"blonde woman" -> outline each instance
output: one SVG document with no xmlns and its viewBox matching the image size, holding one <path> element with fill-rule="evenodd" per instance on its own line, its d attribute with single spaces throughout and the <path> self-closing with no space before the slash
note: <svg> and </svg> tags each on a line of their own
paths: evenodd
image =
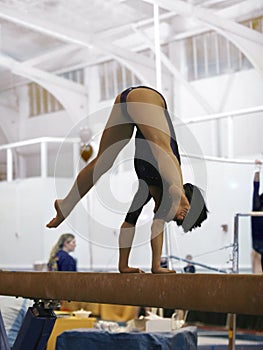
<svg viewBox="0 0 263 350">
<path fill-rule="evenodd" d="M 69 253 L 73 252 L 75 250 L 76 244 L 75 236 L 74 235 L 69 233 L 65 233 L 60 236 L 57 242 L 54 246 L 51 251 L 50 256 L 48 263 L 48 270 L 51 271 L 77 271 L 76 262 L 76 261 Z"/>
</svg>

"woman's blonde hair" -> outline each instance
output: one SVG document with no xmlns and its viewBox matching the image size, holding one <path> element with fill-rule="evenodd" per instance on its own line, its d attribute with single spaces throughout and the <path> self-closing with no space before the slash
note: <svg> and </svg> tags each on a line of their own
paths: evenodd
<svg viewBox="0 0 263 350">
<path fill-rule="evenodd" d="M 47 265 L 49 271 L 56 271 L 57 269 L 57 257 L 56 259 L 57 252 L 63 248 L 65 242 L 69 241 L 69 242 L 76 238 L 75 237 L 73 234 L 69 233 L 66 233 L 61 235 L 56 243 L 51 250 L 49 260 Z"/>
</svg>

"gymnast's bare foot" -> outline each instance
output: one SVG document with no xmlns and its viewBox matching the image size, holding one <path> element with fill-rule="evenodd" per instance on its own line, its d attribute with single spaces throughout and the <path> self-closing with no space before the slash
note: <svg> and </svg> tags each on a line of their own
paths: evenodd
<svg viewBox="0 0 263 350">
<path fill-rule="evenodd" d="M 175 218 L 180 221 L 183 221 L 188 212 L 190 208 L 190 205 L 187 199 L 183 190 L 181 191 L 175 186 L 171 185 L 169 189 L 169 192 L 172 198 L 172 205 L 170 210 L 167 216 L 168 221 L 174 220 Z"/>
<path fill-rule="evenodd" d="M 171 270 L 167 268 L 157 267 L 159 268 L 152 268 L 151 270 L 153 274 L 161 274 L 172 273 L 176 273 L 176 271 L 175 270 Z"/>
<path fill-rule="evenodd" d="M 138 268 L 124 267 L 126 268 L 119 268 L 119 271 L 122 273 L 145 273 L 144 271 Z"/>
<path fill-rule="evenodd" d="M 61 224 L 65 219 L 66 216 L 63 215 L 62 212 L 64 213 L 64 210 L 62 210 L 62 207 L 63 200 L 59 200 L 59 199 L 54 202 L 54 206 L 56 211 L 56 217 L 53 218 L 46 226 L 46 227 L 51 228 L 55 228 Z"/>
</svg>

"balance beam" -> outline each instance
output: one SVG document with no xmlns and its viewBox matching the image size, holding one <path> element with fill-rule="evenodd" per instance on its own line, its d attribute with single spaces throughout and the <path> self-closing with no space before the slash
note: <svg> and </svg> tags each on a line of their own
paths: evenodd
<svg viewBox="0 0 263 350">
<path fill-rule="evenodd" d="M 246 314 L 263 315 L 263 275 L 243 274 L 161 274 L 157 275 L 148 273 L 142 274 L 102 273 L 68 272 L 18 272 L 0 271 L 0 295 L 19 296 L 34 299 L 50 299 L 74 301 L 142 306 L 158 307 L 176 309 L 193 310 L 240 314 Z"/>
</svg>

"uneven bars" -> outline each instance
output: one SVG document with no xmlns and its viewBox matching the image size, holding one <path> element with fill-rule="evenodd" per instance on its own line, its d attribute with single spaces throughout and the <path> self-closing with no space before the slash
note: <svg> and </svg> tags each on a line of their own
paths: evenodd
<svg viewBox="0 0 263 350">
<path fill-rule="evenodd" d="M 234 233 L 233 252 L 233 263 L 232 267 L 233 273 L 238 273 L 239 271 L 239 236 L 238 230 L 239 232 L 239 217 L 263 217 L 263 211 L 250 211 L 252 212 L 242 213 L 236 213 L 234 219 Z"/>
<path fill-rule="evenodd" d="M 223 273 L 228 273 L 228 271 L 223 269 L 219 269 L 214 267 L 212 267 L 208 265 L 200 263 L 190 260 L 182 258 L 172 255 L 167 257 L 170 258 L 175 259 L 181 261 L 182 261 L 205 268 L 211 270 Z"/>
</svg>

